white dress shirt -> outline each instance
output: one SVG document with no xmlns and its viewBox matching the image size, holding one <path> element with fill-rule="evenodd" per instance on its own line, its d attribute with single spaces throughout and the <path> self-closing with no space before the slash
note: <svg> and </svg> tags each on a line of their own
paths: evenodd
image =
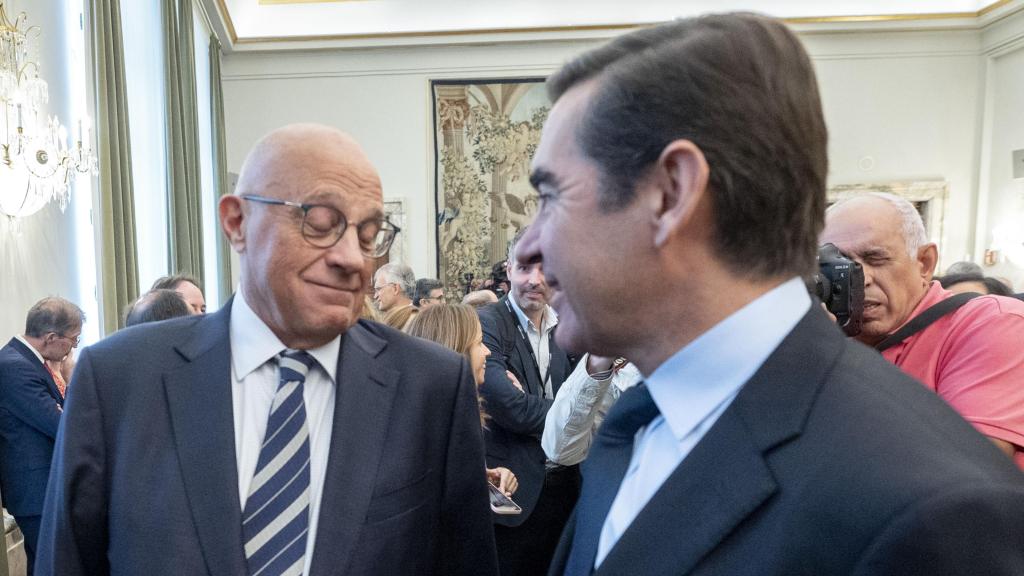
<svg viewBox="0 0 1024 576">
<path fill-rule="evenodd" d="M 731 403 L 740 390 L 809 310 L 811 301 L 803 281 L 793 278 L 768 292 L 728 317 L 677 352 L 644 380 L 660 413 L 650 424 L 637 432 L 630 464 L 603 525 L 595 562 L 598 567 L 642 509 Z"/>
<path fill-rule="evenodd" d="M 271 406 L 279 381 L 278 367 L 273 357 L 287 348 L 245 302 L 242 290 L 237 290 L 232 304 L 229 333 L 232 362 L 232 396 L 240 507 L 244 510 L 250 484 L 255 472 Z M 340 343 L 340 336 L 325 345 L 308 351 L 317 361 L 306 377 L 303 394 L 307 414 L 310 448 L 310 514 L 303 574 L 308 576 L 313 553 L 330 444 L 336 393 L 335 385 Z"/>
<path fill-rule="evenodd" d="M 586 458 L 594 435 L 608 411 L 623 391 L 639 382 L 641 375 L 635 365 L 628 363 L 601 380 L 595 379 L 587 372 L 588 353 L 581 358 L 575 369 L 560 387 L 548 412 L 541 440 L 541 444 L 548 459 L 558 464 L 568 466 L 581 462 Z"/>
<path fill-rule="evenodd" d="M 525 314 L 519 306 L 514 297 L 510 294 L 507 300 L 510 304 L 521 326 L 525 331 L 537 362 L 539 370 L 539 375 L 543 382 L 544 392 L 544 397 L 548 399 L 554 398 L 554 394 L 549 371 L 551 353 L 550 348 L 551 332 L 557 324 L 558 320 L 557 314 L 551 306 L 545 305 L 540 327 L 536 326 Z"/>
</svg>

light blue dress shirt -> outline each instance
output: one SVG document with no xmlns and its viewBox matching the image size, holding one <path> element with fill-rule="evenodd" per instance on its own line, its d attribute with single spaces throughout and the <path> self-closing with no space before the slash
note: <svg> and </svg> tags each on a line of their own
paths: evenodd
<svg viewBox="0 0 1024 576">
<path fill-rule="evenodd" d="M 642 509 L 731 403 L 740 390 L 809 310 L 811 301 L 804 283 L 798 278 L 793 278 L 773 289 L 731 315 L 674 354 L 644 380 L 661 414 L 637 433 L 630 464 L 602 528 L 595 563 L 598 567 Z"/>
</svg>

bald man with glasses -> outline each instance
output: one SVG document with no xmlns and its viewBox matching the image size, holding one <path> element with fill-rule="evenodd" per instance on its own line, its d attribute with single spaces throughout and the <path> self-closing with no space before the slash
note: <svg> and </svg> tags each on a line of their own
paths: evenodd
<svg viewBox="0 0 1024 576">
<path fill-rule="evenodd" d="M 237 194 L 220 199 L 219 222 L 241 262 L 240 286 L 231 301 L 216 313 L 132 327 L 84 351 L 57 445 L 40 543 L 40 566 L 45 574 L 74 575 L 285 574 L 301 575 L 496 574 L 496 565 L 475 384 L 467 362 L 456 354 L 375 323 L 359 320 L 373 259 L 386 254 L 400 229 L 384 217 L 380 178 L 356 142 L 334 128 L 296 124 L 272 132 L 256 144 L 242 167 Z"/>
</svg>

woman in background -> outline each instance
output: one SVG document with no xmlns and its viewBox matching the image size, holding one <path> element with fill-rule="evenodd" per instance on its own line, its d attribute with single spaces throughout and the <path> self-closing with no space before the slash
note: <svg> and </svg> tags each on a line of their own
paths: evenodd
<svg viewBox="0 0 1024 576">
<path fill-rule="evenodd" d="M 474 307 L 462 304 L 445 304 L 432 306 L 422 310 L 412 318 L 405 332 L 412 335 L 436 342 L 461 354 L 468 360 L 478 387 L 483 383 L 485 370 L 486 359 L 490 352 L 483 343 L 481 326 Z M 488 480 L 508 496 L 514 493 L 518 486 L 518 482 L 513 473 L 505 467 L 487 469 Z M 481 404 L 480 411 L 481 426 L 486 427 L 486 415 Z"/>
</svg>

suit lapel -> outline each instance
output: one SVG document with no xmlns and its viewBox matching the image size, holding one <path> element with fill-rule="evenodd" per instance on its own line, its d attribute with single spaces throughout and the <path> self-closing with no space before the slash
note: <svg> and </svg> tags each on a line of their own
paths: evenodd
<svg viewBox="0 0 1024 576">
<path fill-rule="evenodd" d="M 777 486 L 767 460 L 773 450 L 801 433 L 818 391 L 846 341 L 835 326 L 817 308 L 812 308 L 741 390 L 735 400 L 656 493 L 625 532 L 597 571 L 597 575 L 625 573 L 643 575 L 688 573 L 776 491 Z M 807 358 L 807 350 L 814 347 L 814 358 Z M 658 554 L 646 553 L 653 549 L 659 550 Z"/>
<path fill-rule="evenodd" d="M 759 450 L 752 443 L 739 418 L 726 412 L 648 503 L 623 535 L 602 564 L 596 574 L 686 574 L 738 524 L 775 492 L 776 486 Z M 642 550 L 659 550 L 658 554 L 643 554 Z"/>
<path fill-rule="evenodd" d="M 47 383 L 47 390 L 52 397 L 63 407 L 63 398 L 60 394 L 53 377 L 46 366 L 40 363 L 38 358 L 26 345 L 16 338 L 12 338 L 8 345 L 12 346 L 16 350 L 26 359 L 37 373 Z"/>
<path fill-rule="evenodd" d="M 176 349 L 188 361 L 184 366 L 164 374 L 164 383 L 177 450 L 188 499 L 201 546 L 209 571 L 214 574 L 245 574 L 245 561 L 243 551 L 233 417 L 230 360 L 231 356 L 228 326 L 231 305 L 230 301 L 219 311 L 194 324 L 192 336 Z"/>
<path fill-rule="evenodd" d="M 508 326 L 509 331 L 514 343 L 515 356 L 509 359 L 516 361 L 512 371 L 523 376 L 524 381 L 520 383 L 524 386 L 526 393 L 542 396 L 544 395 L 543 386 L 540 375 L 534 363 L 528 343 L 521 337 L 519 319 L 509 306 L 507 300 L 511 296 L 505 296 L 506 301 L 500 303 L 498 309 Z"/>
<path fill-rule="evenodd" d="M 376 483 L 376 472 L 382 456 L 393 403 L 399 382 L 399 372 L 387 365 L 381 355 L 387 345 L 386 341 L 368 331 L 362 322 L 343 335 L 337 375 L 338 379 L 330 448 L 310 576 L 324 576 L 344 573 L 358 538 Z"/>
</svg>

